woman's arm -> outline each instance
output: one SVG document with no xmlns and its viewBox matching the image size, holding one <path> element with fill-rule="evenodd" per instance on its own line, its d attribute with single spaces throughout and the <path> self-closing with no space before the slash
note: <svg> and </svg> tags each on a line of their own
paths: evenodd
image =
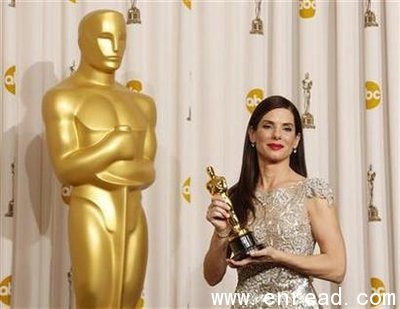
<svg viewBox="0 0 400 309">
<path fill-rule="evenodd" d="M 219 283 L 225 275 L 227 264 L 226 258 L 228 253 L 229 235 L 231 231 L 231 228 L 228 223 L 229 213 L 229 207 L 225 202 L 221 196 L 217 195 L 212 197 L 211 203 L 208 208 L 206 218 L 214 227 L 214 232 L 210 242 L 210 246 L 203 263 L 203 273 L 207 283 L 213 286 Z"/>
<path fill-rule="evenodd" d="M 327 206 L 327 200 L 318 198 L 313 198 L 307 200 L 307 209 L 309 216 L 313 234 L 320 248 L 320 254 L 311 256 L 301 256 L 280 252 L 276 255 L 279 262 L 284 265 L 307 275 L 331 281 L 339 284 L 343 281 L 346 269 L 346 259 L 345 246 L 337 217 L 336 208 L 332 206 Z"/>
<path fill-rule="evenodd" d="M 204 277 L 209 285 L 213 286 L 217 284 L 221 281 L 224 276 L 226 272 L 227 264 L 226 260 L 228 247 L 229 239 L 228 237 L 221 238 L 214 232 L 211 240 L 209 249 L 205 257 L 203 265 L 203 269 Z"/>
</svg>

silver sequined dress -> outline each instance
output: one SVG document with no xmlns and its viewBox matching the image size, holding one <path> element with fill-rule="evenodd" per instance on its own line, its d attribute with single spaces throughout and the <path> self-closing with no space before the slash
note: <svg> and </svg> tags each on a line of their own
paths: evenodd
<svg viewBox="0 0 400 309">
<path fill-rule="evenodd" d="M 333 202 L 333 192 L 327 183 L 321 179 L 310 177 L 288 187 L 278 188 L 268 192 L 256 192 L 254 220 L 250 220 L 248 227 L 253 231 L 257 240 L 267 245 L 283 251 L 299 255 L 313 255 L 315 240 L 312 234 L 310 223 L 305 207 L 305 199 L 315 197 L 326 199 L 330 206 Z M 312 301 L 316 295 L 310 278 L 285 267 L 273 264 L 253 264 L 238 269 L 238 284 L 235 292 L 249 295 L 249 303 L 245 305 L 236 304 L 232 308 L 319 308 L 317 301 Z"/>
</svg>

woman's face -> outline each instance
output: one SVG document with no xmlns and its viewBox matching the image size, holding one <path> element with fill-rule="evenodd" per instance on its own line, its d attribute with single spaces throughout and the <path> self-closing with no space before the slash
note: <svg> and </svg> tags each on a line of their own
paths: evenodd
<svg viewBox="0 0 400 309">
<path fill-rule="evenodd" d="M 277 162 L 288 159 L 293 151 L 293 149 L 297 147 L 300 140 L 300 136 L 296 136 L 295 130 L 294 117 L 290 110 L 283 108 L 278 108 L 270 111 L 264 115 L 258 124 L 256 129 L 250 129 L 249 136 L 251 142 L 256 144 L 256 149 L 259 157 L 267 161 L 276 163 Z"/>
</svg>

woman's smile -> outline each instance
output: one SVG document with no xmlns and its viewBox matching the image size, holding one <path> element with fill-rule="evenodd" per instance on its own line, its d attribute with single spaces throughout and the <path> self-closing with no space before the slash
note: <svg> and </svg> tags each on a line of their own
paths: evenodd
<svg viewBox="0 0 400 309">
<path fill-rule="evenodd" d="M 266 145 L 272 150 L 275 151 L 277 151 L 283 148 L 284 146 L 280 144 L 276 143 L 270 143 Z"/>
</svg>

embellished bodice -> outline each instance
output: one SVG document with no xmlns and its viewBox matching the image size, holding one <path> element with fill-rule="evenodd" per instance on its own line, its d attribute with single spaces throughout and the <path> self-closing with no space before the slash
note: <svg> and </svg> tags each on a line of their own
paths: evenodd
<svg viewBox="0 0 400 309">
<path fill-rule="evenodd" d="M 254 199 L 255 215 L 249 219 L 248 229 L 254 232 L 254 236 L 258 241 L 276 249 L 298 255 L 312 255 L 315 247 L 315 240 L 312 233 L 311 226 L 306 207 L 307 198 L 325 198 L 330 206 L 333 202 L 333 194 L 328 184 L 321 179 L 315 178 L 302 180 L 292 185 L 271 190 L 266 192 L 256 190 Z M 238 269 L 238 283 L 236 293 L 250 293 L 254 301 L 253 308 L 318 308 L 317 304 L 311 305 L 302 304 L 300 300 L 308 293 L 314 293 L 310 278 L 288 268 L 270 263 L 249 265 Z M 297 304 L 292 306 L 284 304 L 271 306 L 259 301 L 267 293 L 287 293 L 289 298 L 293 297 L 297 298 Z M 239 308 L 242 306 L 233 306 Z"/>
</svg>

